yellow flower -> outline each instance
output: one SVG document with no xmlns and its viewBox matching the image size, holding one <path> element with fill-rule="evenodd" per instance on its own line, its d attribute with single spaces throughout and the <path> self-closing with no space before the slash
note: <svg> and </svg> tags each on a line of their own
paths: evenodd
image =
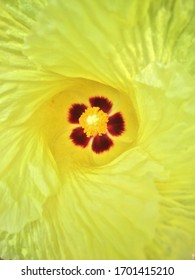
<svg viewBox="0 0 195 280">
<path fill-rule="evenodd" d="M 190 259 L 195 247 L 195 140 L 195 105 L 194 92 L 195 52 L 194 43 L 195 9 L 193 0 L 184 1 L 178 0 L 163 1 L 145 0 L 140 6 L 140 1 L 82 0 L 65 1 L 61 0 L 13 1 L 2 0 L 0 4 L 1 11 L 0 26 L 0 148 L 1 154 L 0 177 L 0 257 L 7 259 Z"/>
</svg>

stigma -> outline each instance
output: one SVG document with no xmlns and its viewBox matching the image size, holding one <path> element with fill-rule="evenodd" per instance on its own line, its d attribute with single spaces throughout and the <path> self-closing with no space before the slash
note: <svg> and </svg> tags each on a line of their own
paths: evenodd
<svg viewBox="0 0 195 280">
<path fill-rule="evenodd" d="M 85 133 L 87 137 L 89 137 L 97 135 L 101 136 L 101 135 L 106 133 L 107 132 L 108 114 L 104 112 L 98 107 L 90 107 L 86 109 L 85 110 L 82 114 L 79 119 L 79 123 L 84 130 L 84 134 Z"/>
</svg>

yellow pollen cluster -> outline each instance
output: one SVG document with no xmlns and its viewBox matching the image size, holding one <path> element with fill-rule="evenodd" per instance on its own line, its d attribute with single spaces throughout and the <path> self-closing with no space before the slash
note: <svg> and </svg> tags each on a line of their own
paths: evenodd
<svg viewBox="0 0 195 280">
<path fill-rule="evenodd" d="M 87 136 L 88 137 L 94 136 L 98 134 L 100 136 L 106 133 L 107 129 L 108 115 L 102 111 L 99 107 L 91 107 L 86 109 L 79 119 L 79 122 L 80 124 Z"/>
</svg>

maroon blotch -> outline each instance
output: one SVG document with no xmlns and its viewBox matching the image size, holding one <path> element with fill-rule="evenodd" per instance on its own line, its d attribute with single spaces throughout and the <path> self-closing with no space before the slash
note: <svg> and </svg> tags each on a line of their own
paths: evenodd
<svg viewBox="0 0 195 280">
<path fill-rule="evenodd" d="M 94 137 L 92 144 L 92 149 L 95 153 L 99 154 L 105 151 L 108 151 L 111 147 L 113 144 L 112 140 L 105 134 L 101 136 L 98 135 Z"/>
<path fill-rule="evenodd" d="M 103 97 L 99 96 L 101 97 L 95 96 L 97 97 L 91 97 L 89 100 L 92 107 L 98 107 L 103 111 L 106 113 L 109 113 L 110 109 L 111 111 L 112 105 L 112 104 L 107 98 Z"/>
<path fill-rule="evenodd" d="M 70 138 L 73 142 L 75 145 L 80 146 L 84 148 L 87 146 L 91 138 L 92 137 L 87 137 L 82 127 L 79 127 L 75 128 L 72 132 L 70 136 Z"/>
<path fill-rule="evenodd" d="M 70 123 L 79 123 L 79 119 L 80 117 L 87 107 L 85 104 L 73 104 L 69 111 L 68 119 Z"/>
<path fill-rule="evenodd" d="M 109 117 L 108 124 L 107 128 L 108 128 L 109 133 L 113 135 L 114 136 L 118 136 L 122 134 L 124 132 L 125 128 L 125 123 L 123 118 L 120 112 L 117 113 Z"/>
</svg>

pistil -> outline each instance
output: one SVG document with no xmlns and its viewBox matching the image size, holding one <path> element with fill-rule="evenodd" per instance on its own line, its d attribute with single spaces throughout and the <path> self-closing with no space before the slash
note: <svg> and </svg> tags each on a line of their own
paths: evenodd
<svg viewBox="0 0 195 280">
<path fill-rule="evenodd" d="M 84 133 L 89 137 L 97 135 L 101 136 L 101 135 L 106 133 L 107 131 L 108 116 L 107 113 L 103 112 L 99 107 L 90 107 L 86 109 L 79 119 L 79 122 L 81 126 L 84 130 Z"/>
</svg>

